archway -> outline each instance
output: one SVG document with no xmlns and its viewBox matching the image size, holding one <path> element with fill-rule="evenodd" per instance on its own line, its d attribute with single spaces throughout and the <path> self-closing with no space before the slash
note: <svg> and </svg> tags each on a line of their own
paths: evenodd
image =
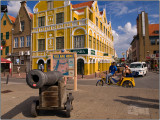
<svg viewBox="0 0 160 120">
<path fill-rule="evenodd" d="M 80 75 L 83 73 L 84 75 L 84 60 L 82 59 L 78 59 L 77 62 L 77 74 Z"/>
<path fill-rule="evenodd" d="M 42 59 L 38 61 L 38 69 L 41 69 L 40 65 L 42 64 L 43 68 L 44 71 L 44 61 Z"/>
<path fill-rule="evenodd" d="M 47 62 L 47 72 L 50 71 L 50 59 L 48 59 Z"/>
</svg>

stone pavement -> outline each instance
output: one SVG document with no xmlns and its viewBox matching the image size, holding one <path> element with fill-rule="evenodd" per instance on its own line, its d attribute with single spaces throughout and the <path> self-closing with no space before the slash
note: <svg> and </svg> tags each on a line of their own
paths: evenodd
<svg viewBox="0 0 160 120">
<path fill-rule="evenodd" d="M 159 90 L 157 89 L 131 88 L 127 88 L 108 86 L 103 86 L 78 85 L 78 89 L 77 91 L 73 91 L 73 85 L 67 85 L 67 88 L 68 92 L 72 92 L 74 97 L 73 106 L 74 107 L 72 113 L 71 111 L 71 115 L 70 119 L 158 119 L 159 117 Z M 32 89 L 28 86 L 25 84 L 8 84 L 8 85 L 1 83 L 1 118 L 4 119 L 30 119 L 34 118 L 32 117 L 30 112 L 31 106 L 32 101 L 38 98 L 38 89 Z M 65 115 L 65 111 L 41 111 L 39 115 L 36 119 L 66 119 Z M 8 90 L 7 94 L 4 90 Z"/>
</svg>

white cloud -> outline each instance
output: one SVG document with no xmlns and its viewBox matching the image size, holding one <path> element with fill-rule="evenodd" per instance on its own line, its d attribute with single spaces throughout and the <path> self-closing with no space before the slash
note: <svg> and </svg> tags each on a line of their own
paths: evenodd
<svg viewBox="0 0 160 120">
<path fill-rule="evenodd" d="M 159 15 L 157 14 L 153 14 L 148 16 L 155 18 L 159 18 Z"/>
<path fill-rule="evenodd" d="M 12 16 L 16 17 L 20 8 L 21 4 L 20 5 L 20 1 L 9 1 L 8 4 L 7 8 L 8 6 L 8 14 L 12 15 Z"/>
<path fill-rule="evenodd" d="M 137 30 L 136 25 L 132 26 L 130 22 L 128 22 L 123 26 L 125 27 L 119 26 L 118 27 L 118 32 L 117 32 L 114 30 L 112 30 L 114 38 L 114 46 L 117 53 L 119 57 L 122 57 L 121 53 L 124 52 L 126 53 L 126 51 L 129 47 L 132 40 L 133 40 L 133 36 L 137 34 Z"/>
<path fill-rule="evenodd" d="M 21 1 L 9 1 L 7 6 L 8 8 L 8 14 L 12 15 L 12 16 L 16 17 L 18 13 L 21 6 L 21 2 L 20 4 Z M 31 12 L 33 11 L 27 6 L 28 11 Z"/>
</svg>

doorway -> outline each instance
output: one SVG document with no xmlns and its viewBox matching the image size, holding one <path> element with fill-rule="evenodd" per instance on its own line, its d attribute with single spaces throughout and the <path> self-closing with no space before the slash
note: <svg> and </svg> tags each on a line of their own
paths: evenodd
<svg viewBox="0 0 160 120">
<path fill-rule="evenodd" d="M 84 60 L 82 59 L 78 59 L 77 62 L 77 73 L 78 75 L 82 75 L 82 72 L 84 75 Z"/>
</svg>

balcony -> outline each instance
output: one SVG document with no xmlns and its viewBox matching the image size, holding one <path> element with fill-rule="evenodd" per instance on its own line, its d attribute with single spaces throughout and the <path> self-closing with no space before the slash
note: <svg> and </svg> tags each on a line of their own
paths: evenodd
<svg viewBox="0 0 160 120">
<path fill-rule="evenodd" d="M 57 24 L 52 25 L 48 26 L 44 26 L 35 28 L 34 27 L 32 31 L 33 33 L 36 32 L 41 32 L 50 31 L 51 30 L 64 28 L 78 26 L 85 25 L 87 20 L 88 19 L 83 19 L 79 20 L 68 22 Z"/>
</svg>

